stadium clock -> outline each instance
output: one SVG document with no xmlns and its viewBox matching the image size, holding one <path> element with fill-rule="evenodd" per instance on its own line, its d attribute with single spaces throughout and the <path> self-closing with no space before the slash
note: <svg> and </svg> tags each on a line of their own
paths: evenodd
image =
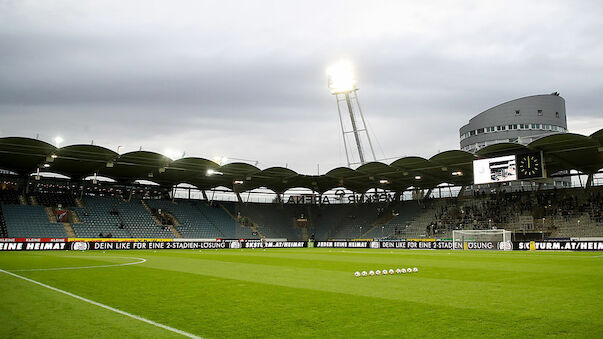
<svg viewBox="0 0 603 339">
<path fill-rule="evenodd" d="M 533 153 L 521 154 L 517 155 L 516 159 L 517 169 L 517 179 L 520 180 L 525 179 L 540 178 L 544 177 L 543 162 L 541 152 Z"/>
</svg>

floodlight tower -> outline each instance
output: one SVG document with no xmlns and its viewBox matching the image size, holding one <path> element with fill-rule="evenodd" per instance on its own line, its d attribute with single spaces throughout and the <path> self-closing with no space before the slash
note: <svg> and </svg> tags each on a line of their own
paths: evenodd
<svg viewBox="0 0 603 339">
<path fill-rule="evenodd" d="M 340 123 L 348 167 L 357 164 L 363 165 L 367 162 L 362 145 L 362 140 L 364 135 L 370 148 L 372 160 L 376 160 L 375 154 L 362 111 L 361 110 L 357 93 L 356 80 L 353 72 L 351 63 L 344 61 L 340 61 L 327 69 L 329 91 L 336 97 Z M 359 161 L 355 163 L 352 151 L 348 145 L 347 135 L 353 134 L 357 149 Z M 346 128 L 342 115 L 342 111 L 349 113 L 350 122 L 350 126 Z M 357 123 L 361 121 L 361 126 Z"/>
</svg>

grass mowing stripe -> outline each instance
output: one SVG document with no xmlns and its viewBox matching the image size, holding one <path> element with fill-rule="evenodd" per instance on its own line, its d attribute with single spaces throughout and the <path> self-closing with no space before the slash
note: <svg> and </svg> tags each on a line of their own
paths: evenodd
<svg viewBox="0 0 603 339">
<path fill-rule="evenodd" d="M 93 268 L 111 267 L 124 266 L 140 264 L 146 262 L 146 259 L 142 258 L 130 257 L 111 257 L 114 258 L 118 258 L 135 259 L 140 261 L 135 262 L 118 264 L 101 265 L 87 266 L 64 267 L 29 269 L 24 269 L 10 270 L 13 272 L 42 271 L 61 270 L 86 269 Z M 88 257 L 101 257 L 99 256 L 85 256 Z"/>
<path fill-rule="evenodd" d="M 23 280 L 33 283 L 46 288 L 66 295 L 74 298 L 91 304 L 126 316 L 149 324 L 190 338 L 203 339 L 200 337 L 195 335 L 172 327 L 158 323 L 148 319 L 123 311 L 104 304 L 99 303 L 94 301 L 71 293 L 39 282 L 19 275 L 17 274 L 0 269 L 0 272 L 4 273 Z"/>
</svg>

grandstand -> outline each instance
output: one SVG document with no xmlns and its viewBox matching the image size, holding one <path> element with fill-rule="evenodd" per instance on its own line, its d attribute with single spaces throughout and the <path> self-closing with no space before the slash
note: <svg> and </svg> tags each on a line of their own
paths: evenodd
<svg viewBox="0 0 603 339">
<path fill-rule="evenodd" d="M 250 164 L 232 163 L 221 166 L 203 158 L 185 158 L 173 161 L 157 153 L 140 151 L 120 155 L 102 147 L 91 145 L 75 145 L 58 148 L 38 140 L 23 138 L 0 138 L 0 167 L 4 170 L 0 179 L 0 232 L 7 237 L 85 237 L 219 239 L 256 239 L 260 238 L 298 240 L 359 239 L 450 238 L 453 230 L 474 230 L 500 228 L 511 230 L 521 239 L 540 239 L 550 237 L 603 237 L 601 186 L 594 180 L 603 166 L 603 129 L 589 136 L 570 134 L 546 136 L 528 145 L 498 144 L 485 147 L 475 154 L 457 150 L 442 152 L 429 159 L 406 156 L 387 165 L 379 162 L 368 163 L 354 169 L 339 167 L 319 176 L 303 175 L 286 168 L 276 167 L 261 170 Z M 507 192 L 504 184 L 472 186 L 472 163 L 475 159 L 521 153 L 527 150 L 543 152 L 548 174 L 566 173 L 572 168 L 588 178 L 583 188 L 556 190 L 542 182 L 520 187 L 521 191 Z M 271 203 L 256 203 L 242 200 L 241 192 L 253 192 L 257 187 L 273 190 L 275 197 Z M 176 186 L 182 182 L 189 183 L 202 193 L 202 200 L 184 199 L 176 194 Z M 213 196 L 216 189 L 224 189 L 236 196 L 237 202 L 210 201 L 208 191 Z M 31 176 L 41 169 L 69 176 L 65 179 Z M 301 187 L 312 192 L 309 197 L 286 195 L 288 190 Z M 116 182 L 103 182 L 83 180 L 92 173 L 106 176 Z M 332 190 L 346 188 L 354 199 L 344 199 Z M 449 189 L 456 187 L 458 194 L 442 198 L 441 187 Z M 150 179 L 158 185 L 136 183 L 136 179 Z M 405 193 L 412 193 L 412 200 L 403 199 Z"/>
<path fill-rule="evenodd" d="M 226 239 L 257 239 L 262 236 L 271 239 L 307 240 L 314 234 L 316 240 L 337 239 L 389 239 L 422 238 L 449 239 L 453 230 L 475 230 L 496 228 L 510 230 L 521 237 L 536 238 L 599 237 L 603 235 L 603 189 L 598 185 L 587 190 L 577 188 L 573 189 L 515 192 L 497 192 L 490 194 L 478 194 L 453 198 L 428 198 L 417 201 L 364 204 L 303 205 L 276 203 L 255 203 L 209 202 L 181 199 L 144 199 L 134 198 L 127 200 L 120 196 L 84 195 L 80 198 L 59 193 L 58 198 L 47 192 L 45 201 L 59 202 L 70 216 L 67 220 L 57 221 L 54 208 L 31 204 L 38 202 L 40 195 L 35 193 L 24 197 L 15 192 L 3 192 L 4 199 L 0 206 L 0 229 L 8 237 L 65 237 L 71 228 L 75 237 Z M 159 218 L 160 213 L 167 218 Z"/>
</svg>

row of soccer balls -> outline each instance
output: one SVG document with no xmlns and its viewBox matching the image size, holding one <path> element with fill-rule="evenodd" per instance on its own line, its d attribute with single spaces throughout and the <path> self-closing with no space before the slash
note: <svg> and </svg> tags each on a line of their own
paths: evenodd
<svg viewBox="0 0 603 339">
<path fill-rule="evenodd" d="M 411 268 L 410 267 L 406 269 L 402 268 L 397 268 L 396 270 L 392 269 L 387 270 L 385 269 L 381 271 L 380 270 L 365 272 L 367 271 L 358 272 L 358 271 L 354 273 L 354 276 L 358 277 L 362 276 L 366 277 L 367 276 L 372 276 L 389 275 L 387 274 L 393 275 L 394 273 L 399 274 L 418 272 L 418 268 L 417 267 Z"/>
</svg>

